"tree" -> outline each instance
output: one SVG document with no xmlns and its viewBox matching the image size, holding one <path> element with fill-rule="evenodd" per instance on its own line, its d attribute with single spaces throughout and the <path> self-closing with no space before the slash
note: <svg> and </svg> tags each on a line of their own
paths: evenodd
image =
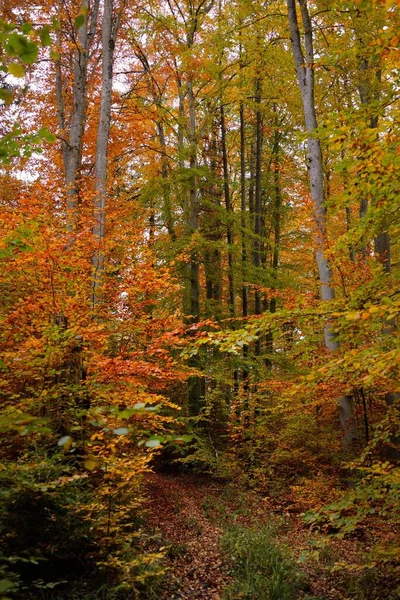
<svg viewBox="0 0 400 600">
<path fill-rule="evenodd" d="M 296 65 L 298 80 L 302 98 L 304 116 L 307 134 L 308 156 L 308 165 L 310 181 L 310 190 L 314 208 L 316 259 L 318 268 L 322 301 L 331 301 L 336 297 L 332 283 L 332 274 L 330 265 L 326 255 L 327 236 L 326 231 L 326 208 L 324 202 L 324 194 L 322 156 L 320 141 L 316 136 L 316 131 L 318 126 L 314 98 L 314 71 L 315 65 L 313 43 L 312 25 L 307 5 L 306 0 L 298 0 L 304 29 L 305 55 L 302 50 L 295 0 L 288 0 L 287 4 L 292 47 Z M 354 414 L 353 400 L 351 396 L 347 395 L 340 398 L 339 403 L 340 419 L 344 434 L 343 439 L 344 449 L 349 450 L 358 438 L 357 426 Z M 338 350 L 339 344 L 335 337 L 330 324 L 326 323 L 324 327 L 325 345 L 330 352 Z"/>
</svg>

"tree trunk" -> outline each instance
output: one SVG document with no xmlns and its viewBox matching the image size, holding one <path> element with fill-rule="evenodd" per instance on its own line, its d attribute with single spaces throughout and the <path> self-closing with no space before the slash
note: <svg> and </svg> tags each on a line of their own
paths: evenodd
<svg viewBox="0 0 400 600">
<path fill-rule="evenodd" d="M 225 205 L 227 217 L 227 232 L 228 254 L 228 272 L 229 308 L 230 316 L 235 317 L 235 300 L 234 283 L 233 260 L 233 247 L 234 243 L 232 230 L 233 224 L 233 213 L 230 196 L 229 181 L 228 160 L 226 138 L 225 113 L 223 104 L 221 102 L 220 111 L 221 141 L 222 147 L 223 170 L 224 192 Z"/>
<path fill-rule="evenodd" d="M 161 172 L 162 180 L 164 217 L 167 230 L 172 242 L 176 242 L 176 233 L 172 214 L 171 199 L 171 189 L 169 181 L 169 171 L 164 127 L 162 121 L 157 121 L 157 131 L 159 139 L 161 151 Z"/>
<path fill-rule="evenodd" d="M 241 242 L 242 254 L 241 258 L 242 264 L 242 315 L 245 320 L 249 314 L 248 297 L 248 287 L 246 283 L 248 275 L 247 237 L 247 225 L 246 202 L 246 151 L 244 107 L 242 101 L 240 104 L 240 185 L 241 207 Z M 243 367 L 242 376 L 246 391 L 248 387 L 248 373 L 246 368 Z M 248 344 L 243 345 L 243 357 L 246 361 L 248 354 Z"/>
<path fill-rule="evenodd" d="M 94 1 L 93 8 L 88 1 L 83 2 L 84 9 L 84 21 L 76 34 L 76 48 L 73 59 L 73 95 L 70 121 L 67 127 L 63 97 L 63 80 L 60 61 L 56 62 L 56 93 L 58 108 L 58 119 L 63 138 L 62 147 L 66 188 L 67 229 L 72 232 L 76 229 L 78 221 L 79 180 L 81 167 L 83 139 L 86 118 L 87 70 L 90 41 L 94 35 L 96 25 L 99 0 Z M 89 17 L 91 17 L 90 30 L 89 26 Z"/>
<path fill-rule="evenodd" d="M 280 133 L 278 129 L 278 117 L 276 113 L 275 123 L 273 149 L 273 171 L 274 193 L 273 221 L 274 241 L 272 259 L 272 266 L 274 285 L 277 279 L 279 262 L 281 235 L 281 223 L 282 199 L 279 162 L 280 148 Z M 270 301 L 270 312 L 275 314 L 276 308 L 276 298 L 272 297 Z"/>
<path fill-rule="evenodd" d="M 303 54 L 297 17 L 295 0 L 287 0 L 287 4 L 292 48 L 296 66 L 298 81 L 301 93 L 306 130 L 309 135 L 307 139 L 311 198 L 313 203 L 315 228 L 314 235 L 316 247 L 316 260 L 318 269 L 322 300 L 329 301 L 334 299 L 335 295 L 332 283 L 332 275 L 329 262 L 325 255 L 325 248 L 327 239 L 326 224 L 326 211 L 324 203 L 322 156 L 320 141 L 315 136 L 317 121 L 314 96 L 314 58 L 312 26 L 306 0 L 298 0 L 304 29 L 305 54 Z M 358 438 L 358 431 L 354 411 L 353 400 L 349 395 L 339 398 L 339 414 L 343 432 L 343 448 L 349 452 Z M 329 323 L 324 328 L 325 347 L 330 351 L 336 351 L 339 347 L 339 343 L 335 338 Z"/>
<path fill-rule="evenodd" d="M 198 231 L 199 223 L 199 208 L 197 194 L 197 154 L 196 133 L 195 100 L 193 92 L 193 84 L 190 80 L 188 83 L 187 92 L 189 112 L 189 150 L 190 154 L 189 159 L 190 176 L 189 181 L 189 232 L 191 236 Z M 190 314 L 194 321 L 198 321 L 200 316 L 200 295 L 199 272 L 199 260 L 197 248 L 190 248 Z"/>
<path fill-rule="evenodd" d="M 257 106 L 256 113 L 256 136 L 255 159 L 255 185 L 254 208 L 254 244 L 253 263 L 255 268 L 256 278 L 256 284 L 259 284 L 260 273 L 262 264 L 261 243 L 262 215 L 262 201 L 261 178 L 262 154 L 262 127 L 261 98 L 261 81 L 258 77 L 256 84 L 255 102 Z M 260 315 L 262 312 L 261 294 L 256 286 L 254 297 L 255 306 L 254 311 L 256 315 Z M 255 346 L 255 352 L 257 356 L 261 355 L 261 340 L 258 336 Z"/>
<path fill-rule="evenodd" d="M 102 281 L 104 268 L 104 251 L 102 247 L 105 234 L 106 206 L 107 196 L 107 167 L 109 132 L 110 131 L 113 73 L 114 54 L 115 42 L 118 26 L 118 19 L 115 18 L 113 0 L 104 0 L 102 31 L 102 81 L 100 111 L 96 145 L 95 176 L 94 222 L 93 233 L 98 245 L 92 259 L 93 265 L 92 301 L 93 307 L 99 302 L 99 287 Z"/>
<path fill-rule="evenodd" d="M 245 124 L 243 103 L 241 103 L 240 108 L 240 184 L 241 206 L 241 210 L 242 260 L 242 313 L 243 317 L 247 317 L 249 313 L 248 304 L 248 287 L 246 283 L 248 266 L 247 261 L 247 246 L 246 242 L 247 234 L 246 196 L 246 173 Z"/>
<path fill-rule="evenodd" d="M 209 211 L 206 212 L 203 224 L 204 237 L 209 240 L 211 248 L 206 250 L 204 264 L 206 283 L 206 296 L 208 303 L 208 316 L 212 316 L 218 320 L 221 316 L 222 277 L 221 266 L 221 254 L 217 244 L 221 238 L 221 223 L 220 216 L 221 208 L 220 195 L 216 189 L 215 183 L 217 179 L 217 142 L 216 137 L 217 133 L 213 127 L 211 133 L 211 140 L 208 155 L 210 159 L 209 167 L 210 173 L 209 198 Z"/>
</svg>

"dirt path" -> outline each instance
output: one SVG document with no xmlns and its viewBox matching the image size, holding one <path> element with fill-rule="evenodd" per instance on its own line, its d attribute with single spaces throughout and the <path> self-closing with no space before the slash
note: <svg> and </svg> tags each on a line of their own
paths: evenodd
<svg viewBox="0 0 400 600">
<path fill-rule="evenodd" d="M 231 582 L 226 565 L 219 549 L 219 541 L 222 531 L 212 520 L 213 501 L 217 502 L 224 488 L 213 481 L 186 476 L 171 476 L 154 473 L 148 475 L 146 485 L 148 497 L 147 508 L 149 512 L 149 522 L 161 533 L 164 544 L 168 547 L 169 572 L 161 598 L 168 600 L 217 600 L 221 598 L 223 588 Z M 207 506 L 207 517 L 203 508 Z"/>
<path fill-rule="evenodd" d="M 312 536 L 298 516 L 289 514 L 284 505 L 247 491 L 240 491 L 232 484 L 221 484 L 211 479 L 188 475 L 150 473 L 146 476 L 147 522 L 149 540 L 153 536 L 155 547 L 150 550 L 156 552 L 163 546 L 166 551 L 166 564 L 168 571 L 157 597 L 161 600 L 222 600 L 223 590 L 232 583 L 227 562 L 220 549 L 220 540 L 223 530 L 237 524 L 256 529 L 268 523 L 279 523 L 275 541 L 283 547 L 289 547 L 294 557 L 299 558 L 303 551 L 309 550 Z M 346 571 L 330 573 L 330 569 L 337 560 L 354 562 L 360 551 L 358 539 L 332 541 L 329 551 L 321 562 L 314 560 L 302 565 L 301 569 L 308 583 L 297 599 L 349 600 L 346 581 Z"/>
</svg>

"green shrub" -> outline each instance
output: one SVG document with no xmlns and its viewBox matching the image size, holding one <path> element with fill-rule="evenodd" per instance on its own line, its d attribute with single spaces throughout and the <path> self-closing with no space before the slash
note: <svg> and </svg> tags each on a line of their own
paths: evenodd
<svg viewBox="0 0 400 600">
<path fill-rule="evenodd" d="M 300 591 L 304 586 L 304 580 L 293 560 L 285 549 L 277 545 L 273 538 L 271 528 L 265 527 L 249 529 L 241 525 L 236 525 L 225 533 L 222 539 L 222 545 L 223 549 L 231 561 L 231 572 L 236 581 L 225 591 L 224 598 L 228 600 L 237 600 L 238 598 L 250 600 L 298 600 Z"/>
</svg>

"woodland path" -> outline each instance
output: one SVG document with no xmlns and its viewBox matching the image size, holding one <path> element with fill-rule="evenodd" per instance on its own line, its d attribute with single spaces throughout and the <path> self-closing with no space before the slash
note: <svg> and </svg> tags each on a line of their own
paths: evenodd
<svg viewBox="0 0 400 600">
<path fill-rule="evenodd" d="M 145 485 L 147 500 L 145 505 L 148 514 L 147 523 L 151 525 L 150 538 L 153 534 L 156 545 L 154 552 L 161 546 L 167 551 L 166 559 L 167 573 L 156 596 L 162 600 L 221 600 L 224 589 L 233 582 L 228 563 L 220 548 L 220 539 L 225 529 L 236 522 L 249 527 L 260 526 L 278 518 L 283 530 L 279 537 L 280 542 L 290 547 L 296 557 L 307 548 L 310 534 L 301 524 L 298 516 L 289 514 L 286 506 L 278 501 L 274 502 L 253 493 L 240 491 L 232 484 L 225 484 L 206 477 L 152 472 L 146 475 Z M 318 562 L 303 565 L 303 571 L 307 576 L 310 586 L 306 597 L 328 600 L 348 600 L 348 596 L 341 592 L 337 574 L 329 575 L 327 571 L 320 569 Z M 347 557 L 350 561 L 357 553 L 354 541 L 339 540 L 333 543 L 338 558 Z"/>
<path fill-rule="evenodd" d="M 146 485 L 148 497 L 147 508 L 150 514 L 149 522 L 161 533 L 163 541 L 168 548 L 169 571 L 163 591 L 162 598 L 170 600 L 217 600 L 221 598 L 223 590 L 231 581 L 226 564 L 219 548 L 219 540 L 223 530 L 215 524 L 213 517 L 213 509 L 218 505 L 220 497 L 224 490 L 224 486 L 208 479 L 188 476 L 175 476 L 156 473 L 152 473 L 147 476 Z"/>
</svg>

